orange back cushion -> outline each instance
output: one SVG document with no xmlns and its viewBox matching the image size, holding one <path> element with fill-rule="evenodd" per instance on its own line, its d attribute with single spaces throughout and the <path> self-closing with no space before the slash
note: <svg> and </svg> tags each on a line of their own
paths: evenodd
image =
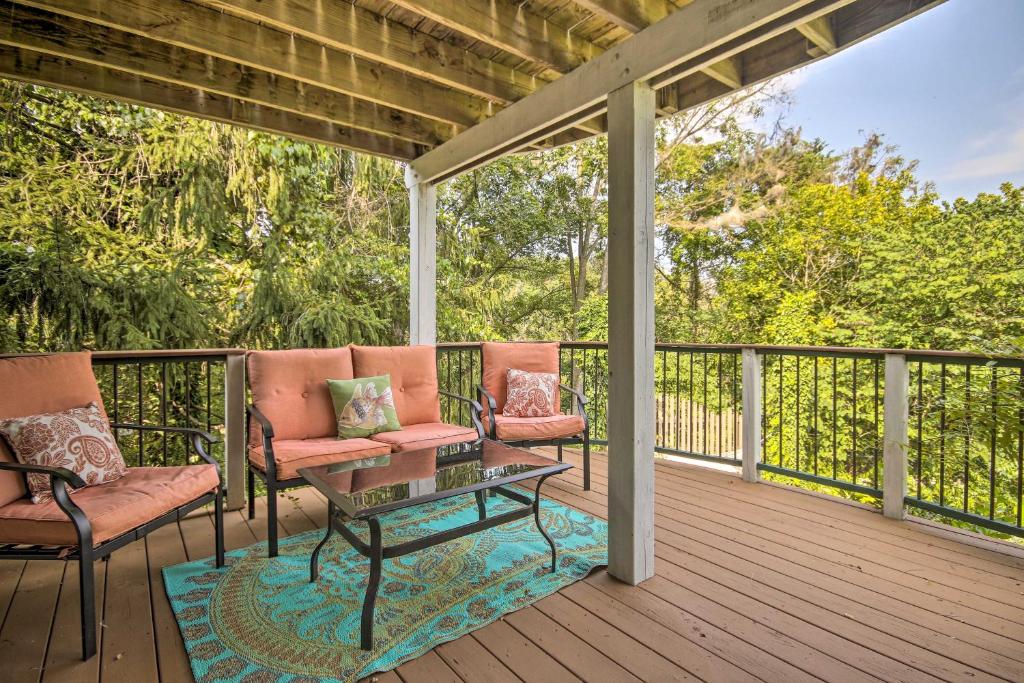
<svg viewBox="0 0 1024 683">
<path fill-rule="evenodd" d="M 360 346 L 351 345 L 355 377 L 365 377 L 389 374 L 396 411 L 400 424 L 405 425 L 441 422 L 435 346 L 431 345 L 385 347 Z"/>
<path fill-rule="evenodd" d="M 106 419 L 101 396 L 92 368 L 90 352 L 80 352 L 16 358 L 0 360 L 0 419 L 27 416 L 79 407 L 95 402 Z M 14 472 L 0 472 L 0 506 L 26 495 L 24 476 Z M 16 460 L 4 442 L 0 439 L 0 461 L 11 462 Z"/>
<path fill-rule="evenodd" d="M 482 363 L 482 385 L 495 399 L 498 414 L 503 411 L 507 398 L 507 372 L 510 368 L 531 372 L 560 373 L 559 360 L 559 346 L 558 342 L 534 343 L 507 343 L 485 342 L 481 345 Z M 561 404 L 557 386 L 554 398 L 556 407 Z"/>
<path fill-rule="evenodd" d="M 250 352 L 247 356 L 248 381 L 254 406 L 268 418 L 274 429 L 275 439 L 304 439 L 337 436 L 337 427 L 334 410 L 326 379 L 353 379 L 352 355 L 348 347 L 331 349 L 306 349 Z M 260 431 L 253 420 L 249 443 L 256 447 L 260 442 Z"/>
</svg>

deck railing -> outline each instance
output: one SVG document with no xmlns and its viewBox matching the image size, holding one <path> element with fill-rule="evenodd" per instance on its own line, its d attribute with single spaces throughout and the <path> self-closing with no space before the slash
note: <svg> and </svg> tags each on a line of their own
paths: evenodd
<svg viewBox="0 0 1024 683">
<path fill-rule="evenodd" d="M 793 479 L 882 502 L 885 513 L 900 518 L 908 508 L 1017 536 L 1024 536 L 1022 517 L 1024 482 L 1024 359 L 955 352 L 811 347 L 656 344 L 654 397 L 657 452 L 741 466 L 749 481 L 762 477 Z M 108 411 L 114 421 L 201 427 L 223 438 L 213 453 L 226 464 L 229 507 L 240 507 L 244 500 L 245 440 L 245 402 L 244 349 L 94 352 L 94 365 Z M 563 342 L 560 354 L 562 380 L 588 395 L 592 440 L 607 443 L 608 387 L 607 344 L 600 342 Z M 472 397 L 481 375 L 480 344 L 474 343 L 438 344 L 437 362 L 441 388 Z M 190 445 L 183 439 L 119 429 L 118 437 L 127 458 L 138 464 L 183 462 Z M 444 420 L 470 425 L 470 415 L 464 403 L 441 399 Z M 563 396 L 563 411 L 573 410 L 569 396 Z"/>
<path fill-rule="evenodd" d="M 1024 359 L 955 352 L 817 347 L 667 344 L 656 344 L 654 398 L 657 452 L 744 466 L 747 476 L 795 479 L 883 502 L 888 515 L 900 517 L 907 508 L 1022 537 L 1022 492 L 1024 488 Z M 587 393 L 594 442 L 607 442 L 607 344 L 600 342 L 563 342 L 561 348 L 561 379 Z M 481 358 L 478 343 L 458 343 L 438 345 L 439 376 L 443 387 L 469 396 L 480 380 Z M 468 424 L 468 413 L 456 403 L 446 402 L 442 407 L 446 418 Z M 562 409 L 571 410 L 567 396 Z"/>
</svg>

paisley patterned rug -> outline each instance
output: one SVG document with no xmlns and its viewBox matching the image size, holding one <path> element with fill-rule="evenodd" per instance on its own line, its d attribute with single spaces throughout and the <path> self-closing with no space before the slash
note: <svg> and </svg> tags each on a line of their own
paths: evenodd
<svg viewBox="0 0 1024 683">
<path fill-rule="evenodd" d="M 180 627 L 196 682 L 282 683 L 352 681 L 373 673 L 386 671 L 437 646 L 483 626 L 587 576 L 592 570 L 607 563 L 607 529 L 604 521 L 550 501 L 542 501 L 542 521 L 558 547 L 558 571 L 550 574 L 550 550 L 530 517 L 385 562 L 375 610 L 375 650 L 366 653 L 359 648 L 359 619 L 370 563 L 335 533 L 320 554 L 320 577 L 316 584 L 309 584 L 309 555 L 324 533 L 321 529 L 282 540 L 279 557 L 268 560 L 264 543 L 228 553 L 226 568 L 216 569 L 212 558 L 163 568 L 166 590 Z M 469 495 L 383 515 L 384 544 L 398 543 L 478 519 L 474 496 Z M 499 497 L 487 499 L 492 515 L 518 504 Z M 352 529 L 368 540 L 366 524 L 351 524 Z"/>
</svg>

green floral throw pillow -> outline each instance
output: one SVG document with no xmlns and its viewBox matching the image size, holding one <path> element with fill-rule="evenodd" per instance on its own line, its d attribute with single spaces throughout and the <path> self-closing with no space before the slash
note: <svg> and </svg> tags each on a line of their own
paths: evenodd
<svg viewBox="0 0 1024 683">
<path fill-rule="evenodd" d="M 359 378 L 349 380 L 327 380 L 335 411 L 339 438 L 359 438 L 382 432 L 400 430 L 401 426 L 398 420 L 393 399 L 389 375 Z"/>
</svg>

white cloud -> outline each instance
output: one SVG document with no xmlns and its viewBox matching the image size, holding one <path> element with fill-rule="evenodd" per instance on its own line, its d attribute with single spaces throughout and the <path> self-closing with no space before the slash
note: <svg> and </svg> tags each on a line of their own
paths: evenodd
<svg viewBox="0 0 1024 683">
<path fill-rule="evenodd" d="M 1015 130 L 1009 127 L 980 137 L 968 143 L 967 147 L 973 154 L 955 162 L 943 176 L 942 180 L 959 180 L 998 177 L 1004 180 L 1012 176 L 1024 173 L 1024 125 L 1019 124 Z"/>
</svg>

